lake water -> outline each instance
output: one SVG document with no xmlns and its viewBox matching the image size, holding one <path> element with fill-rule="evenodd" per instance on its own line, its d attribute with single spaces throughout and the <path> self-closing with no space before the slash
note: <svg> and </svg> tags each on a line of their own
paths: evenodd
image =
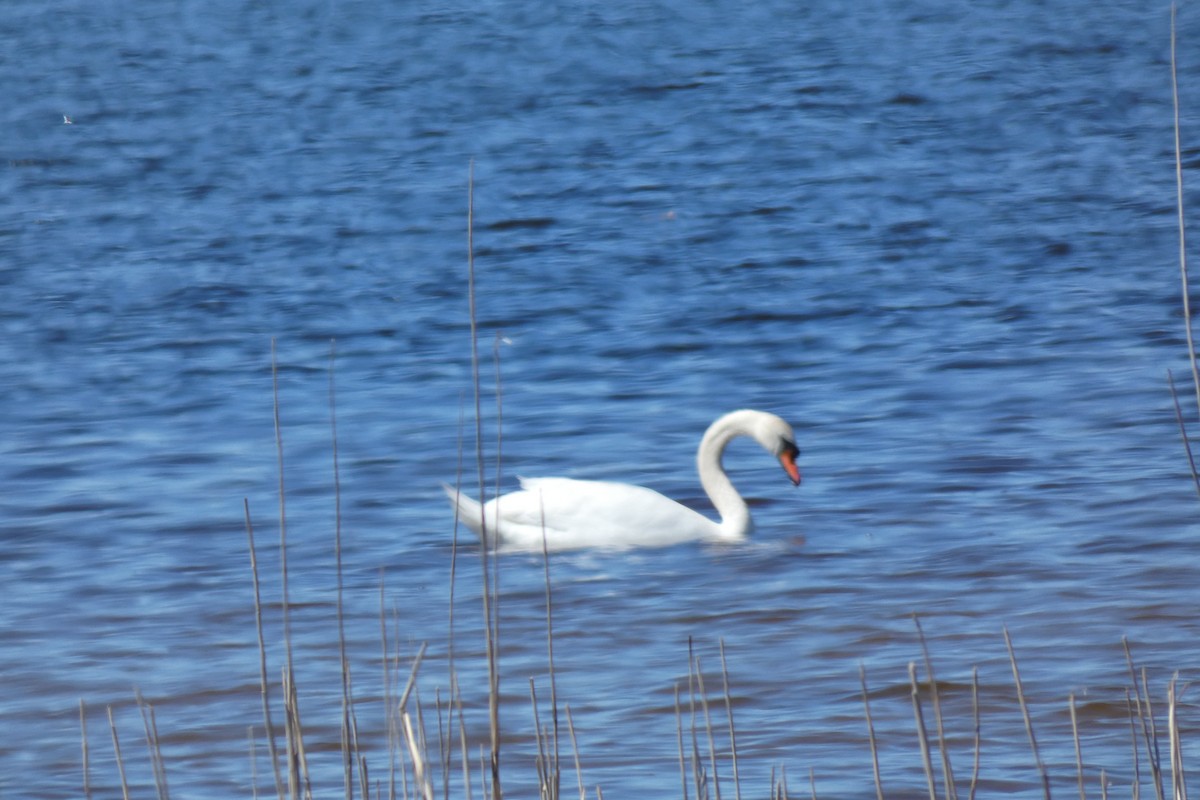
<svg viewBox="0 0 1200 800">
<path fill-rule="evenodd" d="M 292 643 L 313 779 L 321 797 L 342 792 L 330 363 L 333 358 L 347 643 L 370 776 L 388 792 L 383 649 L 400 651 L 401 680 L 422 642 L 429 647 L 418 685 L 428 728 L 448 693 L 447 654 L 453 639 L 474 760 L 487 736 L 478 550 L 464 535 L 451 593 L 452 518 L 438 483 L 455 480 L 465 428 L 466 471 L 475 485 L 467 282 L 467 178 L 474 160 L 475 240 L 487 471 L 509 488 L 522 473 L 638 482 L 702 509 L 692 454 L 709 421 L 738 406 L 774 410 L 796 426 L 805 482 L 796 490 L 754 445 L 735 445 L 726 464 L 752 505 L 758 530 L 746 546 L 562 554 L 551 559 L 558 702 L 570 706 L 586 786 L 616 798 L 681 796 L 674 691 L 686 698 L 690 639 L 716 698 L 723 640 L 746 796 L 764 796 L 784 769 L 792 792 L 842 798 L 874 796 L 858 669 L 865 668 L 888 796 L 927 797 L 906 672 L 921 653 L 912 617 L 918 613 L 937 670 L 961 792 L 971 775 L 971 668 L 979 667 L 983 794 L 1041 797 L 1002 635 L 1011 632 L 1040 745 L 1057 794 L 1076 791 L 1068 696 L 1076 695 L 1089 794 L 1098 796 L 1101 769 L 1122 797 L 1133 780 L 1123 636 L 1161 705 L 1172 672 L 1190 681 L 1200 666 L 1200 517 L 1165 378 L 1188 371 L 1179 290 L 1167 4 L 875 2 L 871 3 L 449 2 L 9 0 L 0 14 L 3 142 L 0 172 L 0 797 L 79 798 L 85 782 L 78 703 L 85 703 L 92 796 L 120 794 L 106 709 L 111 706 L 129 782 L 141 797 L 154 789 L 135 692 L 152 704 L 173 795 L 219 798 L 274 792 L 262 737 L 253 595 L 243 501 L 256 527 L 273 680 L 283 666 L 276 451 L 272 411 L 271 339 L 276 341 L 287 506 Z M 504 788 L 511 797 L 535 795 L 529 679 L 548 717 L 543 561 L 532 555 L 499 559 Z M 1200 117 L 1200 16 L 1185 5 L 1178 25 L 1188 207 L 1200 208 L 1194 177 Z M 1185 758 L 1198 765 L 1196 693 L 1184 694 Z M 721 760 L 723 793 L 733 797 L 730 761 Z M 497 427 L 495 363 L 499 362 L 503 423 Z"/>
</svg>

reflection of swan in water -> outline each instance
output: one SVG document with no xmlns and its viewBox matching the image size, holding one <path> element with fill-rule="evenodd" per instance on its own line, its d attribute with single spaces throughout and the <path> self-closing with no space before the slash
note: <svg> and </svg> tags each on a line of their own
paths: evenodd
<svg viewBox="0 0 1200 800">
<path fill-rule="evenodd" d="M 719 523 L 650 489 L 634 485 L 556 477 L 521 479 L 521 490 L 491 500 L 481 509 L 479 503 L 448 486 L 444 487 L 460 519 L 480 536 L 485 521 L 488 539 L 504 549 L 542 550 L 543 536 L 549 550 L 589 547 L 627 548 L 665 546 L 687 541 L 729 542 L 743 540 L 753 527 L 748 507 L 727 476 L 720 460 L 730 440 L 748 435 L 779 460 L 794 485 L 801 480 L 795 460 L 799 453 L 791 425 L 772 413 L 742 409 L 720 417 L 707 429 L 698 448 L 697 465 L 701 483 L 721 519 Z"/>
</svg>

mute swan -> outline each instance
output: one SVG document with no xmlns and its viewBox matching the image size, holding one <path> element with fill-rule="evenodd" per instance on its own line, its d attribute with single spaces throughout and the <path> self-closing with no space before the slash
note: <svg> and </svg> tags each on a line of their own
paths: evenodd
<svg viewBox="0 0 1200 800">
<path fill-rule="evenodd" d="M 628 484 L 580 480 L 559 477 L 520 479 L 522 489 L 481 504 L 447 485 L 443 486 L 459 518 L 479 536 L 486 521 L 487 538 L 506 550 L 541 551 L 544 539 L 550 551 L 587 547 L 626 548 L 642 546 L 660 547 L 688 541 L 733 542 L 743 540 L 753 528 L 749 508 L 723 470 L 722 455 L 731 439 L 748 435 L 779 460 L 794 486 L 802 481 L 795 460 L 799 453 L 792 426 L 774 414 L 752 410 L 736 410 L 717 419 L 705 432 L 696 455 L 700 482 L 721 519 L 719 523 L 648 488 Z"/>
</svg>

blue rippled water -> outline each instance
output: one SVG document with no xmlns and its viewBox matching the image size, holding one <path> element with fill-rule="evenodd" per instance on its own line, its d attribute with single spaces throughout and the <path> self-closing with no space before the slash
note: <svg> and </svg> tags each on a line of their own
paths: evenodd
<svg viewBox="0 0 1200 800">
<path fill-rule="evenodd" d="M 979 666 L 985 792 L 1041 797 L 1001 632 L 1010 629 L 1055 790 L 1075 791 L 1068 694 L 1078 699 L 1088 791 L 1097 794 L 1102 769 L 1120 794 L 1131 784 L 1124 636 L 1160 703 L 1173 670 L 1190 680 L 1198 663 L 1197 506 L 1164 375 L 1186 373 L 1176 230 L 1168 8 L 1138 3 L 1001 3 L 996 9 L 935 3 L 589 3 L 179 2 L 152 4 L 12 0 L 2 12 L 0 191 L 0 796 L 113 797 L 120 787 L 106 710 L 111 706 L 130 785 L 147 795 L 154 785 L 134 692 L 153 705 L 172 794 L 215 798 L 273 791 L 263 740 L 244 500 L 259 542 L 272 676 L 283 665 L 271 352 L 276 346 L 288 522 L 291 625 L 314 779 L 321 795 L 341 791 L 334 539 L 340 498 L 348 645 L 362 739 L 385 794 L 388 757 L 379 607 L 403 666 L 428 642 L 419 691 L 431 728 L 453 637 L 473 749 L 487 737 L 477 550 L 463 539 L 450 619 L 452 519 L 438 485 L 456 478 L 463 417 L 472 417 L 467 291 L 467 180 L 474 162 L 474 236 L 489 476 L 502 430 L 502 484 L 524 473 L 640 482 L 702 509 L 692 453 L 707 423 L 736 406 L 770 409 L 795 423 L 806 482 L 794 491 L 752 446 L 734 448 L 726 462 L 752 503 L 758 530 L 747 546 L 565 555 L 552 559 L 558 700 L 571 706 L 585 785 L 616 798 L 680 793 L 674 690 L 687 687 L 689 640 L 713 682 L 724 641 L 745 793 L 767 795 L 773 770 L 828 797 L 874 796 L 858 669 L 865 667 L 888 797 L 927 796 L 909 698 L 907 663 L 921 658 L 912 615 L 919 614 L 937 669 L 961 789 L 970 778 L 972 667 Z M 515 555 L 500 560 L 505 788 L 514 797 L 535 793 L 529 678 L 547 711 L 543 563 Z M 1185 6 L 1178 20 L 1185 177 L 1192 183 L 1200 92 L 1200 18 Z M 341 498 L 335 497 L 329 389 L 332 362 Z M 499 361 L 504 423 L 497 427 L 494 365 Z M 79 703 L 85 703 L 89 766 L 83 766 Z M 1185 734 L 1198 717 L 1185 695 Z"/>
</svg>

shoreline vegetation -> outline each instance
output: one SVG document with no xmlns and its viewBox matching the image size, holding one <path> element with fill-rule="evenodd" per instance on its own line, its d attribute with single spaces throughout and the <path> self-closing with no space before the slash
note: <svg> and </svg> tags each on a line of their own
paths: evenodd
<svg viewBox="0 0 1200 800">
<path fill-rule="evenodd" d="M 533 724 L 533 764 L 515 764 L 507 757 L 500 709 L 499 558 L 485 547 L 471 548 L 480 556 L 487 684 L 487 738 L 472 743 L 466 716 L 482 711 L 464 703 L 455 662 L 453 597 L 458 551 L 458 519 L 451 558 L 450 642 L 447 657 L 449 687 L 438 689 L 433 713 L 421 707 L 417 688 L 426 654 L 425 643 L 408 662 L 389 652 L 388 621 L 380 585 L 380 635 L 385 671 L 382 693 L 387 747 L 382 752 L 366 740 L 378 738 L 360 731 L 343 611 L 342 523 L 334 375 L 336 348 L 330 344 L 329 400 L 335 510 L 336 617 L 338 654 L 341 668 L 340 758 L 345 798 L 397 798 L 504 797 L 504 775 L 532 768 L 541 799 L 556 800 L 564 793 L 603 800 L 603 786 L 587 786 L 570 704 L 558 698 L 554 663 L 553 588 L 550 555 L 543 550 L 547 686 L 529 680 L 529 701 Z M 277 604 L 264 603 L 249 501 L 243 500 L 257 632 L 263 725 L 250 731 L 251 787 L 256 798 L 262 783 L 272 785 L 279 800 L 330 796 L 330 786 L 314 786 L 306 738 L 295 675 L 288 593 L 287 522 L 275 342 L 271 342 L 273 408 L 278 465 L 280 594 Z M 718 640 L 719 671 L 707 670 L 690 639 L 688 645 L 686 679 L 674 684 L 676 764 L 680 795 L 685 800 L 731 797 L 741 800 L 743 787 L 733 700 L 723 638 Z M 914 732 L 929 800 L 974 800 L 981 787 L 980 770 L 984 740 L 977 668 L 972 671 L 970 765 L 954 764 L 952 754 L 963 749 L 961 736 L 948 733 L 941 702 L 946 685 L 938 682 L 919 616 L 912 616 L 921 656 L 907 665 Z M 1130 788 L 1136 800 L 1147 782 L 1157 800 L 1187 800 L 1187 778 L 1183 762 L 1182 697 L 1187 688 L 1176 673 L 1165 686 L 1165 700 L 1153 701 L 1147 668 L 1137 666 L 1127 639 L 1121 639 L 1129 680 L 1124 693 L 1131 751 Z M 1094 769 L 1086 766 L 1076 695 L 1066 697 L 1075 759 L 1073 775 L 1053 774 L 1043 761 L 1022 681 L 1016 649 L 1006 626 L 1001 626 L 1019 712 L 1028 741 L 1030 766 L 1036 778 L 1022 792 L 1038 791 L 1047 800 L 1070 779 L 1082 800 L 1096 792 Z M 1200 375 L 1193 342 L 1186 250 L 1175 39 L 1175 7 L 1171 7 L 1171 77 L 1175 114 L 1175 158 L 1183 313 L 1192 378 L 1200 410 Z M 468 288 L 474 404 L 475 455 L 481 503 L 486 485 L 475 290 L 472 165 L 468 180 Z M 889 791 L 871 711 L 898 694 L 870 691 L 865 667 L 860 665 L 859 688 L 866 741 L 859 795 L 883 799 Z M 157 797 L 170 798 L 169 776 L 153 705 L 134 691 Z M 817 766 L 798 778 L 781 766 L 772 769 L 767 786 L 770 800 L 819 795 Z M 279 608 L 284 665 L 271 667 L 264 629 L 264 609 Z M 92 743 L 87 726 L 88 706 L 80 700 L 83 797 L 93 798 Z M 120 788 L 126 799 L 132 792 L 113 706 L 107 706 L 107 720 Z M 1200 495 L 1200 482 L 1173 376 L 1168 369 L 1167 377 L 1193 481 Z M 498 349 L 494 354 L 497 431 L 503 421 Z M 1098 777 L 1100 798 L 1117 788 L 1103 768 Z M 264 740 L 271 778 L 256 775 Z M 498 434 L 493 463 L 500 474 L 502 443 Z M 457 485 L 463 484 L 463 455 L 460 441 Z M 747 796 L 762 796 L 760 776 Z"/>
</svg>

